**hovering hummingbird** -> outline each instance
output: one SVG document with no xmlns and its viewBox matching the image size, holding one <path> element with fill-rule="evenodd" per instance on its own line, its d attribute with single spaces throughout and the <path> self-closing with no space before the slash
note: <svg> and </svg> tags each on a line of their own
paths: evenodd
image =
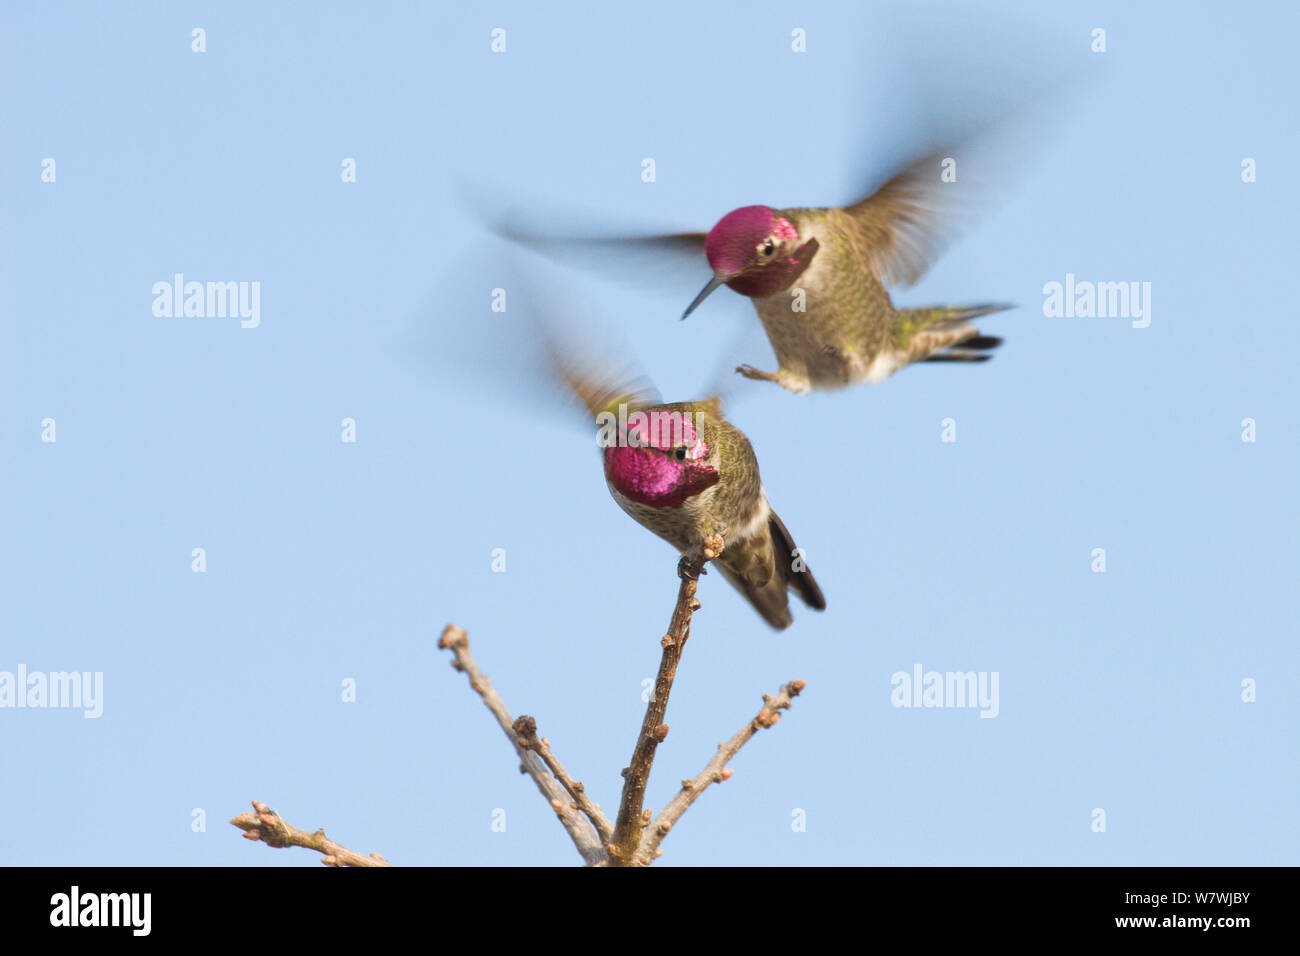
<svg viewBox="0 0 1300 956">
<path fill-rule="evenodd" d="M 941 180 L 945 152 L 940 151 L 907 165 L 865 199 L 844 207 L 779 209 L 763 205 L 744 206 L 723 216 L 709 232 L 583 240 L 547 238 L 507 227 L 502 233 L 542 249 L 568 247 L 578 243 L 698 257 L 703 252 L 714 275 L 682 315 L 683 320 L 723 284 L 751 299 L 776 355 L 779 369 L 769 372 L 744 364 L 735 370 L 750 379 L 773 381 L 795 393 L 882 381 L 913 362 L 983 362 L 1003 340 L 981 334 L 973 320 L 1011 307 L 1004 303 L 898 309 L 893 303 L 888 288 L 911 286 L 921 279 L 940 251 L 947 226 L 948 191 L 958 188 Z"/>
<path fill-rule="evenodd" d="M 772 381 L 801 394 L 813 387 L 835 389 L 859 382 L 879 383 L 904 366 L 919 361 L 984 362 L 1003 340 L 981 334 L 972 320 L 1011 307 L 1002 303 L 901 309 L 894 306 L 886 287 L 914 285 L 927 271 L 939 245 L 935 192 L 946 187 L 940 180 L 942 155 L 934 154 L 906 168 L 868 197 L 848 207 L 775 209 L 761 205 L 741 207 L 725 215 L 704 238 L 704 251 L 714 276 L 685 311 L 683 320 L 722 284 L 752 299 L 777 358 L 779 370 L 768 373 L 743 364 L 736 370 L 748 378 Z"/>
<path fill-rule="evenodd" d="M 773 628 L 783 630 L 792 624 L 788 592 L 793 589 L 810 608 L 825 610 L 825 598 L 784 523 L 770 506 L 760 480 L 757 460 L 748 438 L 722 415 L 720 399 L 664 404 L 646 385 L 606 385 L 561 363 L 560 371 L 568 386 L 601 426 L 600 440 L 606 481 L 612 497 L 631 517 L 688 556 L 697 553 L 714 533 L 722 536 L 725 548 L 713 564 Z"/>
</svg>

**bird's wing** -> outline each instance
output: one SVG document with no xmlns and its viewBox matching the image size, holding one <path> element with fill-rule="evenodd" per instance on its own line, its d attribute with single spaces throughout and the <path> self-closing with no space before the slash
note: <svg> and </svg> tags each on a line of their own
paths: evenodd
<svg viewBox="0 0 1300 956">
<path fill-rule="evenodd" d="M 804 563 L 803 570 L 796 571 L 792 559 L 798 549 L 790 533 L 776 512 L 772 511 L 770 515 L 770 529 L 777 566 L 783 578 L 800 596 L 806 605 L 817 610 L 826 610 L 825 598 L 810 569 Z"/>
<path fill-rule="evenodd" d="M 641 252 L 656 255 L 687 257 L 697 266 L 704 253 L 706 234 L 701 232 L 684 232 L 654 235 L 587 235 L 581 236 L 545 233 L 533 230 L 519 221 L 505 220 L 492 223 L 492 231 L 499 236 L 524 245 L 544 254 L 549 252 L 562 253 L 581 247 L 597 250 L 630 251 L 633 255 Z"/>
<path fill-rule="evenodd" d="M 697 285 L 697 278 L 707 271 L 704 232 L 667 232 L 659 234 L 611 219 L 600 211 L 541 204 L 504 204 L 477 191 L 467 191 L 464 198 L 475 218 L 496 236 L 556 262 L 588 272 L 619 285 L 679 298 Z"/>
<path fill-rule="evenodd" d="M 843 208 L 848 217 L 848 224 L 878 278 L 888 287 L 913 285 L 926 273 L 950 238 L 960 211 L 956 198 L 960 186 L 941 181 L 942 162 L 954 152 L 940 150 L 928 154 L 904 167 L 865 199 Z"/>
<path fill-rule="evenodd" d="M 649 379 L 630 366 L 614 369 L 606 365 L 600 368 L 587 357 L 557 348 L 552 341 L 550 351 L 555 374 L 573 396 L 594 419 L 603 412 L 618 414 L 620 405 L 632 410 L 660 404 L 661 398 Z"/>
<path fill-rule="evenodd" d="M 793 616 L 789 608 L 789 601 L 786 583 L 780 573 L 773 572 L 762 585 L 757 585 L 726 563 L 728 552 L 724 550 L 723 554 L 714 565 L 722 575 L 754 608 L 772 628 L 779 631 L 788 628 L 793 622 Z"/>
<path fill-rule="evenodd" d="M 564 265 L 577 268 L 623 287 L 670 296 L 674 301 L 689 294 L 709 270 L 705 253 L 705 233 L 678 233 L 655 235 L 547 235 L 527 231 L 518 225 L 506 225 L 497 230 L 498 235 Z"/>
</svg>

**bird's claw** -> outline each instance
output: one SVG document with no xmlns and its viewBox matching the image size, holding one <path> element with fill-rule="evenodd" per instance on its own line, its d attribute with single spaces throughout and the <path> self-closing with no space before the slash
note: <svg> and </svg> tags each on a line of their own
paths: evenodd
<svg viewBox="0 0 1300 956">
<path fill-rule="evenodd" d="M 677 572 L 680 578 L 697 578 L 702 575 L 706 574 L 707 570 L 702 563 L 697 560 L 696 556 L 688 555 L 682 555 L 679 561 Z"/>
<path fill-rule="evenodd" d="M 771 381 L 796 394 L 806 394 L 810 389 L 810 384 L 806 378 L 797 378 L 785 369 L 777 372 L 764 372 L 746 364 L 736 367 L 736 372 L 752 380 Z"/>
</svg>

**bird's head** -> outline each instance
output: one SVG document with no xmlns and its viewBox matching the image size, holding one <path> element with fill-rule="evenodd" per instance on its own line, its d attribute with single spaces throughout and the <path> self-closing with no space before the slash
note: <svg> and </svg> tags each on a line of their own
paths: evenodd
<svg viewBox="0 0 1300 956">
<path fill-rule="evenodd" d="M 818 247 L 816 238 L 802 239 L 792 222 L 768 206 L 745 206 L 732 211 L 719 220 L 706 236 L 705 251 L 714 276 L 683 314 L 683 319 L 718 287 L 724 284 L 749 297 L 760 298 L 788 289 L 808 266 Z"/>
<path fill-rule="evenodd" d="M 626 427 L 619 429 L 617 443 L 604 448 L 604 462 L 607 479 L 624 497 L 654 507 L 676 507 L 718 482 L 720 477 L 714 447 L 706 440 L 702 414 L 692 414 L 690 409 L 661 408 L 642 409 L 628 416 Z"/>
</svg>

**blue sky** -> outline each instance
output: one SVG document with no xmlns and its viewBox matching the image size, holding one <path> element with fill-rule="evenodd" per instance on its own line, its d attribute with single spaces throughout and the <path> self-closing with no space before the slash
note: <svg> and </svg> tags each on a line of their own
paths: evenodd
<svg viewBox="0 0 1300 956">
<path fill-rule="evenodd" d="M 0 33 L 4 469 L 0 670 L 103 672 L 103 711 L 0 708 L 0 860 L 13 864 L 318 865 L 314 854 L 250 846 L 225 822 L 256 799 L 357 849 L 409 864 L 573 864 L 578 857 L 484 708 L 434 644 L 449 620 L 469 629 L 473 652 L 514 713 L 531 713 L 571 772 L 613 809 L 675 594 L 674 553 L 610 501 L 588 432 L 536 400 L 519 362 L 531 345 L 524 307 L 493 314 L 489 291 L 510 271 L 467 195 L 645 229 L 701 229 L 740 204 L 819 205 L 848 201 L 985 96 L 1060 84 L 998 166 L 1003 196 L 899 302 L 909 305 L 1007 300 L 1021 307 L 981 323 L 1007 344 L 983 367 L 909 367 L 881 386 L 800 398 L 759 382 L 728 382 L 728 413 L 753 441 L 769 496 L 806 552 L 830 606 L 774 634 L 716 575 L 706 577 L 648 797 L 657 808 L 787 679 L 809 682 L 791 713 L 741 751 L 732 780 L 704 795 L 665 842 L 663 864 L 1297 864 L 1297 430 L 1295 257 L 1295 7 L 1282 3 L 1180 8 L 1125 4 L 862 5 L 674 4 L 580 12 L 563 6 L 99 5 L 9 3 Z M 684 324 L 676 318 L 708 277 L 704 262 L 688 276 L 632 285 L 550 263 L 529 296 L 620 337 L 670 401 L 697 397 L 741 329 L 752 364 L 774 366 L 746 302 L 723 289 Z M 194 280 L 260 283 L 260 320 L 155 317 L 153 285 L 179 272 Z M 891 676 L 922 669 L 999 674 L 999 710 L 891 707 Z M 1043 315 L 1045 284 L 1078 280 L 1151 283 L 1151 322 Z"/>
</svg>

